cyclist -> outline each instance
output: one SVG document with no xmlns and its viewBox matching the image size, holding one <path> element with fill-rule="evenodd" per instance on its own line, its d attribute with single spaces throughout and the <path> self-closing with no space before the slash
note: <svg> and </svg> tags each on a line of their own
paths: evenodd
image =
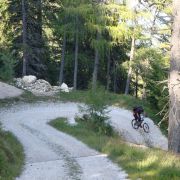
<svg viewBox="0 0 180 180">
<path fill-rule="evenodd" d="M 145 113 L 144 112 L 144 111 L 143 107 L 139 106 L 135 107 L 133 109 L 133 115 L 135 119 L 136 120 L 138 120 L 141 124 L 142 119 L 141 121 L 141 114 Z"/>
</svg>

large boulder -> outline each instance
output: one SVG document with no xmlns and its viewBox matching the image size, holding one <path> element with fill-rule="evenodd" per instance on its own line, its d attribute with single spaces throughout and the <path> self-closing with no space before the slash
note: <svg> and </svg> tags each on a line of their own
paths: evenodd
<svg viewBox="0 0 180 180">
<path fill-rule="evenodd" d="M 37 79 L 36 76 L 28 75 L 30 76 L 24 76 L 22 79 L 25 85 L 28 85 L 33 83 L 36 82 Z"/>
<path fill-rule="evenodd" d="M 43 92 L 48 92 L 52 90 L 52 87 L 49 82 L 46 81 L 42 79 L 37 80 L 35 83 L 33 83 L 30 88 L 30 89 L 34 91 Z"/>
</svg>

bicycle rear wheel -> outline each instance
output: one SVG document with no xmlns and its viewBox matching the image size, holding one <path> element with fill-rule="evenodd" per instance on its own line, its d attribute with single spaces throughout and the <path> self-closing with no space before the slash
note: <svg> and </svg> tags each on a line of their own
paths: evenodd
<svg viewBox="0 0 180 180">
<path fill-rule="evenodd" d="M 143 123 L 143 128 L 144 132 L 149 133 L 149 127 L 147 123 Z"/>
<path fill-rule="evenodd" d="M 134 129 L 138 129 L 139 127 L 138 123 L 134 118 L 131 122 L 132 126 Z"/>
</svg>

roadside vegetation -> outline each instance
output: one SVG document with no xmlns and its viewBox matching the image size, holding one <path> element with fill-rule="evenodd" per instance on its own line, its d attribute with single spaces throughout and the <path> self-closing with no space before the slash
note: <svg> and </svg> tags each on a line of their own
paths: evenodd
<svg viewBox="0 0 180 180">
<path fill-rule="evenodd" d="M 15 179 L 15 177 L 19 176 L 21 172 L 24 161 L 24 157 L 23 148 L 16 138 L 9 132 L 4 132 L 1 128 L 0 130 L 0 180 L 11 180 Z"/>
<path fill-rule="evenodd" d="M 121 140 L 121 138 L 115 133 L 108 135 L 103 132 L 101 132 L 94 130 L 89 121 L 84 121 L 80 119 L 77 119 L 78 124 L 74 126 L 68 125 L 66 118 L 59 118 L 49 123 L 52 125 L 52 126 L 61 131 L 69 134 L 73 136 L 89 146 L 90 147 L 102 153 L 106 153 L 109 157 L 114 162 L 118 164 L 128 173 L 130 178 L 135 180 L 139 178 L 146 180 L 176 180 L 180 179 L 180 157 L 164 151 L 157 149 L 151 149 L 133 146 L 134 145 L 129 145 Z"/>
<path fill-rule="evenodd" d="M 109 105 L 113 105 L 118 107 L 123 108 L 130 110 L 132 110 L 134 106 L 142 106 L 145 110 L 147 116 L 149 117 L 157 124 L 160 122 L 162 117 L 158 115 L 159 111 L 153 107 L 150 103 L 144 100 L 139 99 L 132 96 L 120 94 L 111 93 L 101 89 L 101 88 L 96 91 L 97 92 L 92 92 L 91 90 L 83 91 L 74 91 L 69 93 L 65 93 L 61 92 L 60 95 L 60 99 L 61 101 L 78 102 L 85 103 L 94 97 L 95 97 L 96 102 L 93 103 L 96 103 L 102 101 L 103 101 L 103 104 Z M 160 127 L 163 133 L 163 134 L 167 135 L 167 129 L 168 125 L 166 120 L 165 122 L 162 123 Z"/>
</svg>

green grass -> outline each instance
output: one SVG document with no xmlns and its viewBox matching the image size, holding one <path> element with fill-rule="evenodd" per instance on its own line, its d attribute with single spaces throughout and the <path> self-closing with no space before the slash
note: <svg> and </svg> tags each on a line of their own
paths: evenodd
<svg viewBox="0 0 180 180">
<path fill-rule="evenodd" d="M 1 130 L 0 131 L 0 180 L 11 180 L 15 179 L 15 177 L 20 175 L 24 161 L 24 157 L 23 148 L 16 138 L 9 132 L 5 132 Z"/>
<path fill-rule="evenodd" d="M 102 134 L 98 134 L 89 128 L 88 123 L 79 121 L 77 126 L 71 126 L 67 124 L 65 118 L 60 118 L 50 122 L 51 125 L 59 130 L 69 134 L 75 137 L 86 144 L 90 147 L 99 151 L 100 152 L 108 154 L 109 158 L 111 159 L 123 168 L 129 174 L 129 178 L 136 180 L 137 178 L 141 178 L 145 180 L 180 180 L 180 157 L 167 152 L 156 149 L 144 149 L 139 147 L 131 146 L 121 141 L 120 137 L 116 134 L 110 137 Z"/>
</svg>

